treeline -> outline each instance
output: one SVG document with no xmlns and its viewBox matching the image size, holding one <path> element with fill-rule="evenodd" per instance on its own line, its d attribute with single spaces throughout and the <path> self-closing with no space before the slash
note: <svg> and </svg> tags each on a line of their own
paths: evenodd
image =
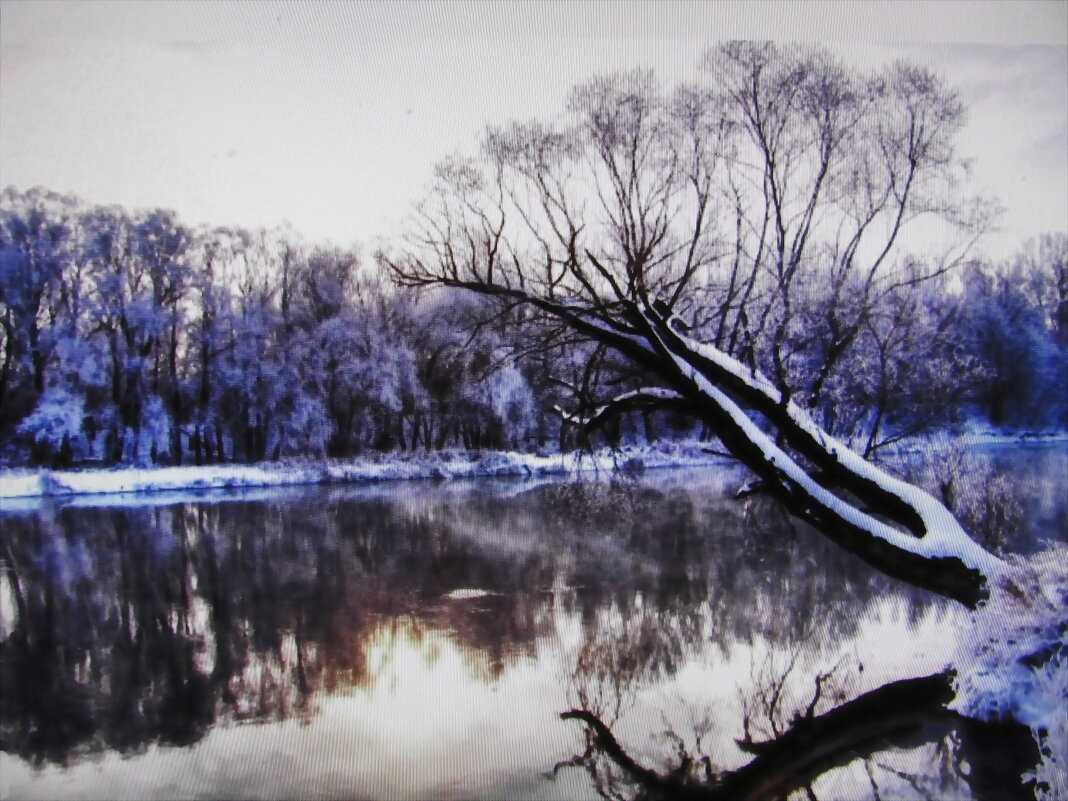
<svg viewBox="0 0 1068 801">
<path fill-rule="evenodd" d="M 92 206 L 40 189 L 21 192 L 9 189 L 3 193 L 0 232 L 2 360 L 0 367 L 0 433 L 6 463 L 196 463 L 352 455 L 368 449 L 527 447 L 533 436 L 546 437 L 526 375 L 502 361 L 501 343 L 489 329 L 472 344 L 465 333 L 442 322 L 453 309 L 397 292 L 363 266 L 356 251 L 306 245 L 291 231 L 192 230 L 167 211 L 129 212 L 121 208 Z"/>
<path fill-rule="evenodd" d="M 555 407 L 591 408 L 606 391 L 610 356 L 517 310 L 501 312 L 464 295 L 400 289 L 355 250 L 306 244 L 293 231 L 187 227 L 173 213 L 95 206 L 39 188 L 22 192 L 8 187 L 0 198 L 0 450 L 5 465 L 172 464 L 354 456 L 362 452 L 464 447 L 526 449 L 579 443 Z M 826 376 L 817 414 L 836 431 L 872 451 L 895 438 L 978 415 L 999 426 L 1063 425 L 1068 418 L 1064 378 L 1068 364 L 1068 237 L 1061 234 L 1030 243 L 1007 265 L 973 265 L 886 292 L 865 312 L 864 331 L 851 340 Z M 820 334 L 829 301 L 844 303 L 849 299 L 829 282 L 808 287 L 789 335 L 799 356 L 790 369 L 806 375 L 804 355 L 836 344 Z M 688 421 L 637 412 L 604 433 L 610 443 L 689 431 Z"/>
</svg>

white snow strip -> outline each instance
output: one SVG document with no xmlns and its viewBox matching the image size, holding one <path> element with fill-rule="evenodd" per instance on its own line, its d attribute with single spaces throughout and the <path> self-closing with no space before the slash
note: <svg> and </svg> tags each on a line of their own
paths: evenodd
<svg viewBox="0 0 1068 801">
<path fill-rule="evenodd" d="M 674 334 L 689 350 L 713 363 L 720 369 L 740 380 L 747 386 L 763 394 L 776 404 L 781 401 L 781 393 L 763 374 L 750 369 L 723 351 L 710 344 L 698 342 L 673 330 Z"/>
<path fill-rule="evenodd" d="M 518 476 L 559 475 L 590 471 L 611 471 L 619 467 L 654 468 L 723 465 L 724 458 L 707 453 L 701 443 L 664 441 L 651 446 L 625 447 L 615 452 L 605 449 L 593 453 L 543 454 L 449 451 L 417 455 L 394 455 L 310 463 L 197 466 L 54 471 L 0 471 L 0 511 L 13 511 L 18 499 L 83 495 L 265 487 L 310 484 L 362 483 L 414 479 L 457 479 L 493 476 Z"/>
<path fill-rule="evenodd" d="M 38 496 L 45 494 L 42 484 L 43 473 L 10 473 L 0 472 L 0 498 L 17 498 Z"/>
<path fill-rule="evenodd" d="M 459 588 L 446 593 L 443 597 L 450 600 L 471 600 L 494 596 L 499 594 L 484 589 L 476 588 Z"/>
</svg>

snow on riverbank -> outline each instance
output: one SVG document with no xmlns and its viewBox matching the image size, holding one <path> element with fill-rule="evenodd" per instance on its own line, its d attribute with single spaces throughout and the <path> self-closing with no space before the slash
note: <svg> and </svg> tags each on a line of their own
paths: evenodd
<svg viewBox="0 0 1068 801">
<path fill-rule="evenodd" d="M 7 500 L 103 494 L 266 487 L 317 484 L 365 483 L 395 480 L 473 478 L 488 476 L 536 476 L 565 475 L 582 471 L 700 466 L 725 462 L 700 442 L 664 442 L 646 446 L 628 446 L 614 452 L 606 448 L 594 453 L 544 454 L 484 451 L 472 452 L 451 450 L 424 454 L 384 454 L 355 459 L 272 463 L 249 465 L 230 464 L 201 466 L 63 470 L 0 470 L 0 503 Z M 943 434 L 905 440 L 888 449 L 899 455 L 934 448 L 953 437 L 966 446 L 985 445 L 1068 442 L 1068 434 L 1062 431 L 1022 434 L 976 428 L 953 435 Z"/>
<path fill-rule="evenodd" d="M 1043 431 L 1023 431 L 1002 430 L 979 425 L 970 424 L 953 431 L 940 430 L 925 435 L 909 437 L 889 445 L 882 449 L 881 456 L 902 455 L 939 448 L 955 442 L 965 447 L 990 446 L 1050 445 L 1060 443 L 1068 443 L 1068 430 L 1054 429 Z"/>
<path fill-rule="evenodd" d="M 0 471 L 0 501 L 25 498 L 78 495 L 281 486 L 305 484 L 353 483 L 436 478 L 444 479 L 504 476 L 560 475 L 583 471 L 697 466 L 724 463 L 724 458 L 711 453 L 700 443 L 663 443 L 651 446 L 627 447 L 615 452 L 607 449 L 595 452 L 545 455 L 508 452 L 480 452 L 446 451 L 422 455 L 394 454 L 350 460 L 263 464 L 73 470 Z"/>
<path fill-rule="evenodd" d="M 991 597 L 972 614 L 971 625 L 962 631 L 954 664 L 957 671 L 956 697 L 950 707 L 968 716 L 986 720 L 1012 718 L 1029 727 L 1042 757 L 1035 770 L 1024 777 L 1037 780 L 1038 799 L 1068 799 L 1068 609 L 1068 544 L 1056 541 L 1043 551 L 1028 558 L 1011 557 L 1009 570 L 991 587 Z"/>
</svg>

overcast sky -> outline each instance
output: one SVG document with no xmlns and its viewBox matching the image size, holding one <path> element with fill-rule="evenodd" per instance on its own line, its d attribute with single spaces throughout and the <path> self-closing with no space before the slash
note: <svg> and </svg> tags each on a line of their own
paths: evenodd
<svg viewBox="0 0 1068 801">
<path fill-rule="evenodd" d="M 474 149 L 486 124 L 559 113 L 571 85 L 601 70 L 651 66 L 667 85 L 695 75 L 702 51 L 722 38 L 768 38 L 822 43 L 852 63 L 871 68 L 901 57 L 928 64 L 947 77 L 971 110 L 961 150 L 975 159 L 974 188 L 997 194 L 1006 208 L 1002 233 L 988 240 L 990 255 L 1010 253 L 1026 236 L 1068 228 L 1068 2 L 748 3 L 391 3 L 31 2 L 0 0 L 0 185 L 44 186 L 95 202 L 176 209 L 185 222 L 272 226 L 288 220 L 307 239 L 364 244 L 394 232 L 429 180 L 433 164 L 447 154 Z"/>
</svg>

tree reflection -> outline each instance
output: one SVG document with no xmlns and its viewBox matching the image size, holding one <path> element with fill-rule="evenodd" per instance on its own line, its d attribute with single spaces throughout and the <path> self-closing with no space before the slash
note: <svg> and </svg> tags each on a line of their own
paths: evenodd
<svg viewBox="0 0 1068 801">
<path fill-rule="evenodd" d="M 1037 765 L 1039 753 L 1027 727 L 1013 721 L 983 722 L 960 715 L 947 707 L 954 697 L 953 671 L 896 681 L 865 690 L 864 665 L 841 658 L 832 664 L 820 644 L 780 638 L 760 659 L 750 650 L 751 665 L 737 711 L 711 698 L 704 710 L 687 705 L 689 723 L 681 728 L 662 715 L 664 729 L 658 733 L 648 722 L 629 734 L 642 747 L 636 751 L 622 744 L 616 730 L 628 731 L 623 720 L 636 710 L 636 672 L 655 666 L 645 628 L 631 620 L 611 636 L 585 642 L 574 669 L 572 695 L 577 705 L 559 716 L 583 724 L 584 750 L 554 767 L 552 778 L 565 768 L 583 768 L 596 792 L 605 799 L 705 799 L 710 800 L 852 798 L 915 798 L 1034 799 L 1035 786 L 1020 777 Z M 734 759 L 723 746 L 723 739 L 730 736 L 740 758 Z"/>
<path fill-rule="evenodd" d="M 750 735 L 748 713 L 739 747 L 753 757 L 745 765 L 729 770 L 717 769 L 711 756 L 701 752 L 701 731 L 697 735 L 693 751 L 677 733 L 667 732 L 675 753 L 661 772 L 641 764 L 622 746 L 600 714 L 585 707 L 561 713 L 561 719 L 580 721 L 586 728 L 586 750 L 556 767 L 552 775 L 567 767 L 584 767 L 597 791 L 605 799 L 737 801 L 797 798 L 817 799 L 816 781 L 828 773 L 859 762 L 864 765 L 872 798 L 879 799 L 889 780 L 894 780 L 894 797 L 901 797 L 903 787 L 913 791 L 902 797 L 933 798 L 973 798 L 990 801 L 1034 798 L 1033 785 L 1021 783 L 1021 773 L 1036 766 L 1039 754 L 1026 728 L 1016 723 L 985 723 L 958 715 L 945 707 L 954 696 L 951 671 L 889 683 L 816 714 L 826 673 L 817 678 L 814 695 L 804 711 L 798 710 L 782 730 L 777 724 L 782 681 L 759 689 L 752 699 L 763 705 L 762 713 L 775 733 L 769 739 L 755 740 Z M 878 759 L 892 752 L 912 752 L 931 747 L 939 763 L 936 770 L 913 774 Z M 849 796 L 862 797 L 855 782 Z"/>
<path fill-rule="evenodd" d="M 785 538 L 777 509 L 755 497 L 743 504 L 685 486 L 656 488 L 642 483 L 606 481 L 570 484 L 484 486 L 463 493 L 420 490 L 377 492 L 311 490 L 295 500 L 203 502 L 136 508 L 48 510 L 3 518 L 3 590 L 12 599 L 0 629 L 0 747 L 35 764 L 68 763 L 104 749 L 137 754 L 153 743 L 183 746 L 199 741 L 213 726 L 288 719 L 311 720 L 323 695 L 372 687 L 376 679 L 368 664 L 368 648 L 389 647 L 381 632 L 401 624 L 410 632 L 440 631 L 458 645 L 472 676 L 491 683 L 519 659 L 536 656 L 539 642 L 556 641 L 560 620 L 573 621 L 581 631 L 578 659 L 605 685 L 583 698 L 591 704 L 650 678 L 669 676 L 710 641 L 724 651 L 757 637 L 785 646 L 847 637 L 890 582 L 802 526 Z M 903 590 L 914 611 L 938 603 L 920 591 Z M 595 644 L 609 641 L 626 646 L 609 653 Z M 602 703 L 596 713 L 608 719 L 612 710 Z"/>
</svg>

